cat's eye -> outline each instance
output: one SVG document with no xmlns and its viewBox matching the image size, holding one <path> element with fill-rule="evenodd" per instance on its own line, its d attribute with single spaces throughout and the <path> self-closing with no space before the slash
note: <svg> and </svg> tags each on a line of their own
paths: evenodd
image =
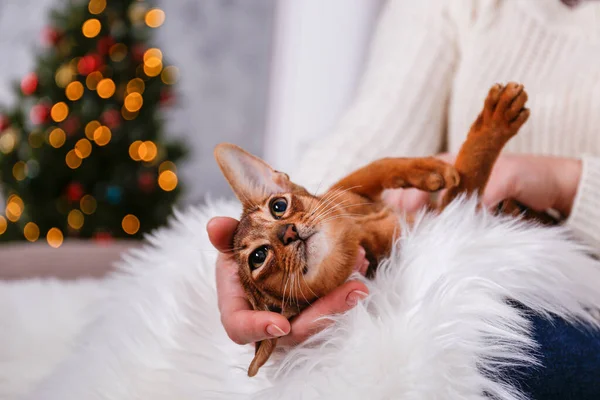
<svg viewBox="0 0 600 400">
<path fill-rule="evenodd" d="M 259 268 L 264 264 L 268 254 L 268 249 L 265 245 L 256 249 L 250 254 L 249 259 L 249 263 L 251 271 L 253 271 Z"/>
<path fill-rule="evenodd" d="M 277 198 L 272 201 L 270 205 L 270 211 L 274 218 L 278 219 L 282 217 L 287 209 L 288 204 L 286 199 L 284 198 Z"/>
</svg>

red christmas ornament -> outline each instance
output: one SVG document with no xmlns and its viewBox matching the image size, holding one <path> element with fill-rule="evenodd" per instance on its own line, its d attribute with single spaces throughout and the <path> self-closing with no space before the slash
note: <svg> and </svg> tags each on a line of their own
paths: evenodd
<svg viewBox="0 0 600 400">
<path fill-rule="evenodd" d="M 82 198 L 84 194 L 84 190 L 82 185 L 78 182 L 72 182 L 67 185 L 66 191 L 67 199 L 71 202 L 77 202 Z"/>
<path fill-rule="evenodd" d="M 38 85 L 38 78 L 36 74 L 34 73 L 29 73 L 22 79 L 21 84 L 21 89 L 23 94 L 27 96 L 34 94 L 37 89 Z"/>
<path fill-rule="evenodd" d="M 30 116 L 31 122 L 35 125 L 40 125 L 45 123 L 49 120 L 50 112 L 50 108 L 47 104 L 42 103 L 35 105 L 31 108 L 30 112 Z"/>
<path fill-rule="evenodd" d="M 59 42 L 62 37 L 61 33 L 55 29 L 51 27 L 47 27 L 43 29 L 42 34 L 42 41 L 44 45 L 49 46 L 54 46 Z"/>
<path fill-rule="evenodd" d="M 100 55 L 104 56 L 108 54 L 111 47 L 115 44 L 115 40 L 110 36 L 106 36 L 99 39 L 97 45 L 97 50 Z"/>
<path fill-rule="evenodd" d="M 61 123 L 60 127 L 64 130 L 67 135 L 72 136 L 76 134 L 81 126 L 80 119 L 76 116 L 69 116 L 66 120 Z"/>
<path fill-rule="evenodd" d="M 103 244 L 108 244 L 113 241 L 113 237 L 112 236 L 109 232 L 99 231 L 94 234 L 94 238 L 98 243 Z"/>
<path fill-rule="evenodd" d="M 131 50 L 132 58 L 135 62 L 139 62 L 143 61 L 144 54 L 146 50 L 146 48 L 142 45 L 137 44 L 139 45 L 134 45 Z"/>
<path fill-rule="evenodd" d="M 4 131 L 4 130 L 10 126 L 10 120 L 4 115 L 0 115 L 0 132 Z"/>
<path fill-rule="evenodd" d="M 138 184 L 141 191 L 148 193 L 154 191 L 155 187 L 156 180 L 155 175 L 151 172 L 148 171 L 146 172 L 141 173 L 138 179 Z"/>
<path fill-rule="evenodd" d="M 121 124 L 122 120 L 121 119 L 121 113 L 115 109 L 111 109 L 106 111 L 102 114 L 100 118 L 102 123 L 111 129 L 113 129 L 118 128 Z"/>
<path fill-rule="evenodd" d="M 95 71 L 99 70 L 102 65 L 102 58 L 97 54 L 88 54 L 80 59 L 77 67 L 80 74 L 86 76 Z"/>
<path fill-rule="evenodd" d="M 174 103 L 175 97 L 173 94 L 172 90 L 166 88 L 161 90 L 160 94 L 159 99 L 160 104 L 164 106 L 172 105 Z"/>
</svg>

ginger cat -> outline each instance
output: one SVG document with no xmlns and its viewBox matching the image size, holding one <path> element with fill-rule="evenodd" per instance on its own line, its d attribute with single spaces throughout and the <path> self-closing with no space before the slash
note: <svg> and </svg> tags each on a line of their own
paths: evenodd
<svg viewBox="0 0 600 400">
<path fill-rule="evenodd" d="M 378 160 L 352 173 L 335 184 L 322 196 L 316 196 L 290 181 L 288 175 L 274 170 L 262 160 L 231 144 L 219 144 L 215 150 L 215 157 L 224 175 L 243 206 L 243 214 L 234 237 L 233 252 L 238 263 L 240 280 L 254 309 L 278 312 L 291 319 L 316 299 L 325 295 L 344 282 L 351 274 L 360 244 L 365 249 L 369 265 L 367 276 L 372 276 L 380 261 L 389 255 L 396 235 L 401 234 L 398 215 L 381 200 L 381 194 L 385 189 L 413 187 L 430 192 L 448 188 L 438 208 L 442 208 L 461 193 L 482 193 L 498 155 L 509 139 L 515 135 L 528 118 L 529 110 L 524 107 L 528 97 L 521 84 L 510 83 L 504 87 L 498 84 L 490 89 L 482 111 L 473 124 L 453 166 L 432 157 L 418 158 L 386 158 Z M 248 370 L 248 376 L 254 376 L 276 348 L 277 338 L 256 343 L 255 356 Z M 515 213 L 523 211 L 515 202 L 505 202 L 501 211 Z M 543 215 L 527 211 L 532 216 L 551 221 Z"/>
</svg>

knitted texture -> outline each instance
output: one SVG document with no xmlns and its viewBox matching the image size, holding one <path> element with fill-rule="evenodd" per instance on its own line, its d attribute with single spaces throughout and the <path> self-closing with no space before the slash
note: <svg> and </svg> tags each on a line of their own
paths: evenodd
<svg viewBox="0 0 600 400">
<path fill-rule="evenodd" d="M 445 151 L 456 152 L 464 140 L 470 125 L 480 110 L 487 91 L 496 82 L 518 81 L 524 84 L 528 92 L 531 116 L 518 135 L 509 142 L 505 152 L 581 157 L 585 154 L 583 174 L 571 217 L 566 221 L 577 235 L 600 250 L 600 76 L 600 2 L 584 2 L 573 8 L 558 1 L 504 0 L 424 0 L 417 2 L 390 0 L 384 8 L 373 41 L 365 73 L 352 103 L 332 132 L 307 149 L 292 178 L 314 190 L 324 189 L 349 172 L 378 158 L 389 156 L 423 156 Z"/>
</svg>

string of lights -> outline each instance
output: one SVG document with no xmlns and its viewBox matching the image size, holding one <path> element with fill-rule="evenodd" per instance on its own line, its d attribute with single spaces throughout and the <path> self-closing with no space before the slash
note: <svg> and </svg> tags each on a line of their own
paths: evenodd
<svg viewBox="0 0 600 400">
<path fill-rule="evenodd" d="M 184 155 L 182 145 L 161 138 L 162 121 L 160 114 L 161 108 L 173 103 L 173 87 L 179 79 L 178 67 L 167 65 L 160 48 L 146 46 L 150 32 L 165 23 L 165 12 L 143 1 L 135 0 L 108 3 L 104 0 L 91 0 L 85 5 L 73 4 L 62 13 L 56 13 L 58 22 L 44 31 L 45 52 L 38 60 L 39 68 L 23 77 L 18 88 L 19 104 L 13 111 L 0 113 L 0 179 L 6 198 L 5 214 L 0 216 L 0 240 L 25 239 L 32 242 L 45 238 L 50 247 L 59 248 L 65 237 L 92 237 L 99 240 L 130 236 L 139 237 L 141 233 L 163 224 L 180 189 L 175 161 Z"/>
</svg>

